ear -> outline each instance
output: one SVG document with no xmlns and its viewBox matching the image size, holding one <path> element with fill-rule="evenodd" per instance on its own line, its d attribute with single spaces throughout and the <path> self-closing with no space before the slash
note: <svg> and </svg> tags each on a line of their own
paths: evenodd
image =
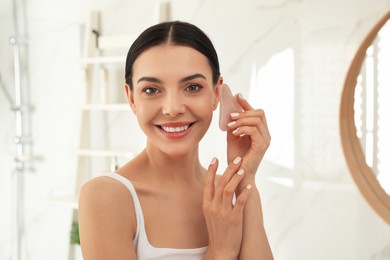
<svg viewBox="0 0 390 260">
<path fill-rule="evenodd" d="M 136 114 L 136 106 L 134 100 L 134 94 L 132 90 L 131 90 L 129 85 L 127 84 L 125 84 L 125 89 L 128 102 L 134 114 Z"/>
<path fill-rule="evenodd" d="M 223 82 L 223 78 L 221 77 L 219 77 L 218 81 L 215 87 L 214 88 L 213 93 L 214 91 L 213 104 L 213 110 L 217 110 L 216 109 L 218 106 L 220 99 L 220 88 Z"/>
</svg>

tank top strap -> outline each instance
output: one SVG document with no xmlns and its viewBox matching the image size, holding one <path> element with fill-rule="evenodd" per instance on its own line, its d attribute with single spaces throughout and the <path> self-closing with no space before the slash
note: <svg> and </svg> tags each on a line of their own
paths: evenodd
<svg viewBox="0 0 390 260">
<path fill-rule="evenodd" d="M 144 223 L 144 219 L 140 202 L 138 196 L 134 187 L 130 180 L 119 174 L 115 172 L 109 172 L 111 173 L 106 173 L 101 176 L 103 176 L 111 178 L 116 180 L 123 184 L 129 191 L 133 200 L 134 207 L 135 211 L 137 224 L 136 229 L 136 233 L 133 241 L 137 245 L 140 233 L 140 229 L 143 227 Z"/>
</svg>

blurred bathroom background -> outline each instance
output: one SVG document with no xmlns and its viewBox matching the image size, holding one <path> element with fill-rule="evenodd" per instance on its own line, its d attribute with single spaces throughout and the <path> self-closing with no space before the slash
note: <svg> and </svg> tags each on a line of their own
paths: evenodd
<svg viewBox="0 0 390 260">
<path fill-rule="evenodd" d="M 99 30 L 92 32 L 96 36 L 128 36 L 127 48 L 131 45 L 131 36 L 139 33 L 152 24 L 165 19 L 192 22 L 205 31 L 213 41 L 219 55 L 222 75 L 234 92 L 241 92 L 254 106 L 265 110 L 272 137 L 272 143 L 259 169 L 257 181 L 262 199 L 265 225 L 275 258 L 279 260 L 375 260 L 390 259 L 390 225 L 373 210 L 353 180 L 342 149 L 339 125 L 340 100 L 347 71 L 361 42 L 378 20 L 390 10 L 389 0 L 199 0 L 140 1 L 132 0 L 1 0 L 0 6 L 0 260 L 66 260 L 73 251 L 70 236 L 78 200 L 69 199 L 75 192 L 80 172 L 80 161 L 89 156 L 94 158 L 86 167 L 91 173 L 85 179 L 113 169 L 141 150 L 145 141 L 130 110 L 124 105 L 100 107 L 93 101 L 85 108 L 86 67 L 95 68 L 101 64 L 88 61 L 87 52 L 90 30 L 91 14 L 99 14 Z M 123 104 L 125 94 L 123 84 L 123 60 L 128 49 L 122 49 L 111 55 L 110 51 L 93 55 L 109 55 L 120 60 L 107 61 L 106 67 L 91 78 L 100 80 L 100 85 L 91 83 L 92 100 L 98 100 L 102 104 Z M 201 160 L 206 165 L 214 155 L 222 160 L 226 158 L 225 136 L 217 127 L 218 110 L 209 131 L 201 144 Z M 92 149 L 107 152 L 80 151 L 80 144 L 87 135 Z M 83 133 L 86 109 L 90 114 L 88 120 L 91 125 L 87 133 Z M 21 93 L 21 106 L 15 105 L 18 100 L 15 90 L 19 85 Z M 18 136 L 18 122 L 22 124 L 25 136 Z M 20 150 L 23 145 L 24 155 Z"/>
</svg>

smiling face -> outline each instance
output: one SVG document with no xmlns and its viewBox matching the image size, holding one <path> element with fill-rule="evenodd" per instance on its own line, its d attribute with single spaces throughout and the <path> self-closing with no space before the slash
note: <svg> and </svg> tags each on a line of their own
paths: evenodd
<svg viewBox="0 0 390 260">
<path fill-rule="evenodd" d="M 218 89 L 222 81 L 217 82 L 217 86 L 213 86 L 212 71 L 207 59 L 204 55 L 192 48 L 184 46 L 166 44 L 155 46 L 146 50 L 138 57 L 133 66 L 132 92 L 127 84 L 126 89 L 130 105 L 138 120 L 139 124 L 148 138 L 148 144 L 172 156 L 185 154 L 198 148 L 198 144 L 208 129 L 212 119 L 212 115 L 218 103 Z"/>
</svg>

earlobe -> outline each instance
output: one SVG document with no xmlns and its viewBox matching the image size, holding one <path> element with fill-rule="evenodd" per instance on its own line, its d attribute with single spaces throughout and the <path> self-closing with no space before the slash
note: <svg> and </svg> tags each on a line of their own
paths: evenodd
<svg viewBox="0 0 390 260">
<path fill-rule="evenodd" d="M 134 114 L 136 114 L 136 108 L 134 100 L 134 95 L 132 90 L 131 90 L 129 85 L 127 84 L 125 84 L 125 89 L 128 102 Z"/>
</svg>

